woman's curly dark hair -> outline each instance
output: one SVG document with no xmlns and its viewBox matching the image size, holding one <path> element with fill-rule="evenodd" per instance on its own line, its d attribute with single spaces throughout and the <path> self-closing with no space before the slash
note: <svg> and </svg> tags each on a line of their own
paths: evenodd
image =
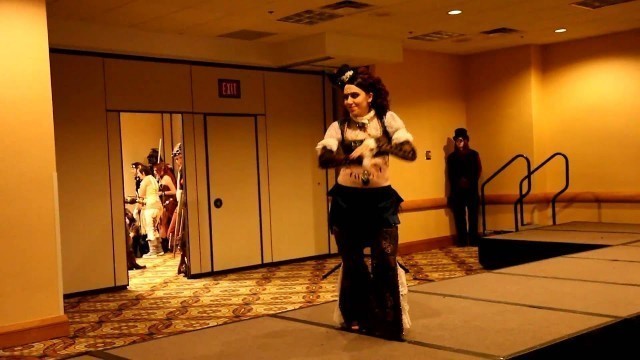
<svg viewBox="0 0 640 360">
<path fill-rule="evenodd" d="M 356 86 L 365 92 L 373 94 L 371 105 L 371 108 L 375 111 L 376 115 L 379 119 L 384 119 L 384 118 L 389 110 L 389 93 L 381 78 L 370 73 L 368 67 L 362 67 L 354 69 L 345 64 L 340 67 L 333 75 L 331 79 L 342 91 L 347 84 L 350 84 Z"/>
</svg>

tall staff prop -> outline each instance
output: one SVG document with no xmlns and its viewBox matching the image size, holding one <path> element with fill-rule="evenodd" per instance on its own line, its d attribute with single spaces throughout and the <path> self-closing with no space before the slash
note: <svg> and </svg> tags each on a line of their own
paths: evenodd
<svg viewBox="0 0 640 360">
<path fill-rule="evenodd" d="M 184 165 L 184 154 L 180 154 L 183 156 L 183 163 L 181 167 L 178 172 L 176 197 L 177 196 L 178 203 L 177 207 L 175 211 L 176 221 L 172 238 L 173 246 L 174 258 L 181 239 L 183 230 L 184 218 L 184 194 L 182 182 L 182 168 Z M 182 248 L 181 251 L 185 251 Z"/>
</svg>

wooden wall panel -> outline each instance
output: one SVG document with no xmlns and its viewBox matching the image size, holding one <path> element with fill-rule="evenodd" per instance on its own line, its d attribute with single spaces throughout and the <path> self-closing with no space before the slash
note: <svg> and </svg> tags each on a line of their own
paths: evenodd
<svg viewBox="0 0 640 360">
<path fill-rule="evenodd" d="M 194 112 L 212 113 L 221 114 L 264 114 L 265 110 L 264 85 L 263 72 L 259 71 L 197 66 L 192 66 L 193 93 L 193 106 Z M 218 79 L 231 79 L 240 81 L 240 99 L 232 98 L 220 98 L 218 95 Z"/>
<path fill-rule="evenodd" d="M 192 275 L 203 273 L 200 260 L 202 249 L 200 235 L 200 222 L 198 205 L 199 196 L 197 180 L 196 157 L 196 138 L 204 136 L 201 134 L 195 134 L 195 121 L 201 121 L 202 117 L 186 113 L 183 117 L 183 154 L 185 174 L 185 182 L 187 210 L 188 210 L 187 217 L 189 256 L 191 271 Z M 209 239 L 204 240 L 209 242 Z M 206 201 L 206 198 L 202 200 Z"/>
<path fill-rule="evenodd" d="M 271 234 L 270 190 L 269 183 L 268 160 L 268 148 L 267 139 L 266 118 L 263 116 L 257 116 L 257 131 L 258 161 L 259 177 L 261 228 L 263 248 L 262 251 L 264 263 L 274 262 L 273 261 Z"/>
<path fill-rule="evenodd" d="M 106 99 L 106 105 L 109 110 L 148 111 L 178 112 L 183 111 L 191 111 L 192 107 L 191 90 L 191 69 L 189 65 L 115 59 L 105 59 Z"/>
<path fill-rule="evenodd" d="M 190 207 L 193 209 L 197 205 L 198 225 L 200 242 L 200 255 L 198 259 L 192 258 L 192 261 L 200 261 L 200 271 L 204 273 L 213 271 L 211 247 L 212 248 L 210 225 L 210 207 L 208 187 L 207 156 L 205 122 L 205 117 L 199 114 L 194 114 L 194 130 L 195 170 L 196 176 L 190 181 L 189 186 L 195 185 L 197 189 L 197 203 Z"/>
<path fill-rule="evenodd" d="M 64 294 L 115 286 L 114 273 L 111 195 L 109 177 L 109 153 L 105 104 L 103 59 L 92 57 L 51 54 L 51 68 L 57 169 L 58 173 L 61 239 L 63 272 L 63 290 Z"/>
<path fill-rule="evenodd" d="M 115 286 L 129 285 L 128 270 L 126 256 L 126 237 L 125 232 L 127 231 L 124 218 L 124 212 L 125 206 L 123 201 L 124 197 L 124 187 L 125 173 L 128 181 L 133 181 L 130 176 L 130 168 L 124 173 L 122 157 L 122 147 L 120 133 L 120 123 L 119 114 L 115 112 L 109 112 L 107 115 L 107 120 L 109 148 L 109 170 L 111 190 L 111 213 L 113 241 L 113 261 Z"/>
<path fill-rule="evenodd" d="M 265 73 L 267 133 L 270 195 L 273 260 L 280 261 L 329 253 L 329 245 L 327 215 L 327 189 L 326 172 L 318 167 L 315 146 L 323 138 L 325 121 L 322 76 L 285 73 Z"/>
</svg>

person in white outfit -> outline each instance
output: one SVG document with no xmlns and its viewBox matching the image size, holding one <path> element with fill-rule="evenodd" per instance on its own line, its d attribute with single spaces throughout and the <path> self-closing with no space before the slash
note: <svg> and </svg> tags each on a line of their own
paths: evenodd
<svg viewBox="0 0 640 360">
<path fill-rule="evenodd" d="M 141 208 L 141 217 L 142 227 L 146 234 L 150 251 L 142 257 L 146 258 L 150 258 L 164 255 L 160 242 L 160 238 L 157 227 L 162 211 L 162 203 L 159 196 L 159 185 L 157 181 L 154 177 L 150 168 L 146 166 L 141 166 L 139 171 L 142 179 L 139 191 L 139 200 L 138 207 Z"/>
</svg>

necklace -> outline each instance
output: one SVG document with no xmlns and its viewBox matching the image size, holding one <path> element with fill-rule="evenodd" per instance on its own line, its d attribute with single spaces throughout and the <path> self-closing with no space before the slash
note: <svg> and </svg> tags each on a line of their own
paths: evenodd
<svg viewBox="0 0 640 360">
<path fill-rule="evenodd" d="M 368 126 L 371 119 L 375 117 L 375 112 L 376 111 L 372 110 L 370 112 L 365 115 L 361 117 L 357 117 L 351 116 L 351 118 L 355 123 L 359 130 L 365 130 Z"/>
</svg>

